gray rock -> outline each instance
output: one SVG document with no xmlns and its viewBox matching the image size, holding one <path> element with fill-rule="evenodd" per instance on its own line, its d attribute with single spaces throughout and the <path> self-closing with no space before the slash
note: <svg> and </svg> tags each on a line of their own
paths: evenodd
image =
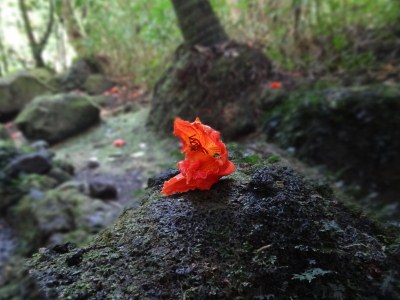
<svg viewBox="0 0 400 300">
<path fill-rule="evenodd" d="M 12 104 L 12 97 L 10 89 L 10 85 L 9 82 L 0 79 L 0 119 L 1 121 L 6 120 L 9 114 L 15 112 L 14 104 Z"/>
<path fill-rule="evenodd" d="M 115 83 L 113 82 L 103 75 L 99 74 L 92 74 L 88 76 L 83 85 L 83 88 L 88 94 L 93 95 L 98 95 L 103 93 L 113 87 Z"/>
<path fill-rule="evenodd" d="M 5 173 L 12 177 L 16 176 L 22 173 L 32 174 L 45 174 L 51 169 L 52 165 L 51 159 L 46 152 L 40 150 L 40 152 L 28 154 L 21 155 L 13 159 L 5 168 Z"/>
<path fill-rule="evenodd" d="M 400 84 L 388 85 L 383 84 L 378 85 L 332 88 L 324 90 L 304 91 L 295 93 L 266 110 L 266 123 L 265 128 L 268 141 L 279 144 L 282 148 L 294 150 L 294 155 L 309 164 L 323 166 L 338 178 L 347 184 L 361 187 L 363 196 L 376 192 L 378 196 L 371 203 L 371 208 L 375 210 L 378 203 L 385 205 L 392 203 L 400 203 L 400 114 Z M 400 206 L 395 211 L 398 220 L 400 214 Z"/>
<path fill-rule="evenodd" d="M 47 81 L 51 75 L 45 70 L 36 69 L 28 71 L 23 71 L 5 79 L 0 80 L 0 120 L 6 120 L 20 111 L 23 107 L 37 96 L 54 92 L 54 90 L 51 86 L 47 84 Z"/>
<path fill-rule="evenodd" d="M 101 71 L 99 66 L 95 62 L 88 59 L 80 59 L 75 61 L 65 73 L 59 76 L 58 80 L 61 86 L 64 91 L 71 91 L 75 90 L 82 89 L 86 81 L 91 74 Z"/>
<path fill-rule="evenodd" d="M 30 146 L 38 151 L 41 150 L 47 149 L 49 148 L 49 144 L 47 142 L 43 140 L 38 140 L 40 141 L 36 141 L 30 144 Z"/>
<path fill-rule="evenodd" d="M 24 197 L 17 203 L 13 206 L 9 208 L 8 217 L 12 225 L 21 241 L 21 253 L 28 253 L 56 240 L 59 242 L 74 241 L 72 242 L 80 243 L 89 238 L 91 234 L 103 229 L 113 221 L 120 213 L 121 207 L 104 202 L 100 200 L 94 200 L 83 194 L 74 188 L 63 188 L 59 187 L 48 191 L 40 195 L 36 194 L 34 195 L 30 194 Z"/>
<path fill-rule="evenodd" d="M 328 199 L 319 194 L 297 174 L 288 168 L 268 165 L 259 169 L 243 164 L 238 164 L 238 171 L 229 179 L 222 180 L 207 191 L 196 191 L 165 197 L 160 196 L 160 185 L 150 189 L 142 206 L 135 209 L 127 209 L 112 226 L 95 237 L 86 248 L 57 252 L 53 251 L 36 257 L 30 261 L 30 276 L 37 282 L 43 293 L 43 299 L 59 299 L 84 297 L 91 299 L 121 298 L 128 299 L 133 296 L 139 299 L 254 299 L 323 299 L 335 299 L 339 293 L 341 299 L 399 299 L 400 291 L 396 285 L 387 284 L 383 296 L 382 285 L 389 277 L 392 283 L 399 282 L 400 261 L 392 251 L 396 245 L 391 233 L 358 212 L 353 212 L 335 199 Z M 67 262 L 79 253 L 76 263 Z M 271 179 L 275 182 L 271 191 Z M 269 187 L 261 188 L 266 182 Z"/>
<path fill-rule="evenodd" d="M 6 129 L 3 125 L 0 124 L 0 140 L 2 139 L 4 140 L 9 139 L 9 135 Z"/>
<path fill-rule="evenodd" d="M 102 179 L 92 179 L 89 183 L 89 188 L 90 196 L 94 198 L 105 199 L 116 199 L 118 195 L 117 189 L 114 183 L 108 180 Z"/>
<path fill-rule="evenodd" d="M 100 111 L 93 103 L 91 97 L 74 93 L 68 94 L 61 94 L 50 96 L 44 96 L 34 99 L 18 116 L 16 120 L 16 125 L 28 139 L 33 140 L 41 139 L 46 141 L 51 144 L 64 140 L 73 135 L 81 132 L 99 122 L 100 118 Z"/>
</svg>

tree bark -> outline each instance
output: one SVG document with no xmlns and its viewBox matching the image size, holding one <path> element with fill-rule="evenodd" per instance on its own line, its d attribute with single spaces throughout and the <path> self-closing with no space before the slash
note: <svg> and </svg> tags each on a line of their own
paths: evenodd
<svg viewBox="0 0 400 300">
<path fill-rule="evenodd" d="M 19 0 L 19 6 L 22 16 L 24 26 L 28 39 L 33 58 L 37 67 L 46 67 L 45 63 L 42 56 L 43 51 L 46 45 L 47 45 L 48 39 L 51 33 L 54 22 L 54 5 L 53 0 L 49 0 L 49 19 L 46 28 L 45 32 L 42 37 L 38 42 L 35 37 L 30 20 L 28 15 L 28 11 L 24 0 Z"/>
<path fill-rule="evenodd" d="M 85 36 L 77 20 L 71 0 L 62 0 L 61 9 L 61 14 L 60 18 L 65 27 L 69 41 L 73 47 L 78 57 L 85 57 L 85 49 L 82 42 Z"/>
<path fill-rule="evenodd" d="M 4 26 L 2 21 L 0 18 L 0 76 L 4 76 L 7 72 L 8 74 L 8 62 L 6 52 L 6 47 L 4 43 L 5 39 L 4 40 L 3 30 Z M 1 14 L 1 10 L 0 12 Z"/>
<path fill-rule="evenodd" d="M 192 45 L 211 46 L 228 40 L 228 37 L 218 18 L 213 11 L 211 6 L 208 0 L 171 0 L 178 20 L 178 24 L 186 43 Z"/>
<path fill-rule="evenodd" d="M 1 35 L 0 38 L 0 76 L 4 76 L 7 72 L 8 74 L 8 64 L 6 52 L 5 45 L 3 44 L 3 40 L 4 40 Z"/>
</svg>

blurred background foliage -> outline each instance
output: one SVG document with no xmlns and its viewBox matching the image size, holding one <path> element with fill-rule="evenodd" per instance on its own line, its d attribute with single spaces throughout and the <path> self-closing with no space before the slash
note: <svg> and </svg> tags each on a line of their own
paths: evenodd
<svg viewBox="0 0 400 300">
<path fill-rule="evenodd" d="M 231 38 L 262 48 L 269 57 L 282 69 L 312 76 L 333 72 L 349 72 L 382 67 L 382 62 L 390 64 L 390 55 L 394 50 L 392 41 L 400 37 L 400 1 L 395 0 L 211 0 L 213 7 L 220 18 Z M 107 62 L 109 74 L 113 76 L 134 78 L 135 83 L 153 84 L 178 46 L 182 41 L 170 0 L 54 0 L 56 19 L 49 42 L 44 51 L 44 59 L 50 68 L 61 71 L 77 56 L 94 56 L 102 58 Z M 13 0 L 2 0 L 0 6 L 0 69 L 3 76 L 19 69 L 33 66 L 17 1 Z M 49 8 L 49 0 L 26 0 L 35 33 L 39 36 L 45 31 Z M 69 2 L 71 11 L 62 10 Z M 71 38 L 72 30 L 79 31 Z"/>
</svg>

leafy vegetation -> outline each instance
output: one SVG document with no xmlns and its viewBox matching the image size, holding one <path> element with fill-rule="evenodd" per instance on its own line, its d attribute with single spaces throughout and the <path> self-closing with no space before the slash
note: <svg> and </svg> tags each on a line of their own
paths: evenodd
<svg viewBox="0 0 400 300">
<path fill-rule="evenodd" d="M 308 74 L 320 74 L 329 71 L 351 71 L 373 66 L 381 61 L 382 57 L 390 57 L 390 52 L 395 50 L 389 46 L 397 34 L 394 29 L 399 22 L 400 6 L 398 2 L 389 0 L 367 0 L 363 1 L 351 0 L 332 0 L 328 1 L 312 0 L 286 0 L 282 1 L 270 0 L 245 1 L 241 0 L 211 0 L 212 4 L 226 29 L 232 38 L 260 47 L 282 68 L 292 71 L 296 70 Z M 134 75 L 135 82 L 154 83 L 169 57 L 182 41 L 170 0 L 157 0 L 153 1 L 139 0 L 134 1 L 124 0 L 109 1 L 103 0 L 90 1 L 70 0 L 83 38 L 78 43 L 86 56 L 99 56 L 107 60 L 109 73 L 116 76 Z M 17 21 L 11 22 L 9 18 L 3 18 L 0 35 L 5 37 L 0 44 L 0 68 L 4 74 L 33 63 L 20 58 L 28 55 L 20 50 L 7 35 L 4 28 L 16 27 L 22 35 L 21 15 L 13 1 L 2 1 L 0 8 L 5 11 L 7 5 L 14 8 L 13 16 Z M 56 0 L 55 12 L 58 16 L 49 46 L 45 50 L 45 58 L 48 65 L 54 67 L 57 61 L 69 61 L 71 54 L 68 50 L 71 45 L 65 40 L 66 21 L 61 18 L 61 4 L 68 1 Z M 44 30 L 46 17 L 48 11 L 48 2 L 43 0 L 26 1 L 31 15 L 36 16 L 33 28 L 39 36 Z M 20 37 L 26 40 L 25 36 Z"/>
</svg>

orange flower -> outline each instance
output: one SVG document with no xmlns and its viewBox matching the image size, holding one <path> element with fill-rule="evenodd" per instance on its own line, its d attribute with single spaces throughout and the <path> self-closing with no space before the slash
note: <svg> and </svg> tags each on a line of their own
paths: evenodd
<svg viewBox="0 0 400 300">
<path fill-rule="evenodd" d="M 233 163 L 228 160 L 228 153 L 225 145 L 220 139 L 220 133 L 208 126 L 202 124 L 198 117 L 194 122 L 190 123 L 179 118 L 175 118 L 173 134 L 181 139 L 182 147 L 181 151 L 185 154 L 185 159 L 177 164 L 181 173 L 169 180 L 165 182 L 162 191 L 163 195 L 170 195 L 174 193 L 183 192 L 196 189 L 207 190 L 223 176 L 227 176 L 236 170 Z"/>
<path fill-rule="evenodd" d="M 270 83 L 271 90 L 272 89 L 280 89 L 282 88 L 282 84 L 283 83 L 274 81 Z"/>
</svg>

